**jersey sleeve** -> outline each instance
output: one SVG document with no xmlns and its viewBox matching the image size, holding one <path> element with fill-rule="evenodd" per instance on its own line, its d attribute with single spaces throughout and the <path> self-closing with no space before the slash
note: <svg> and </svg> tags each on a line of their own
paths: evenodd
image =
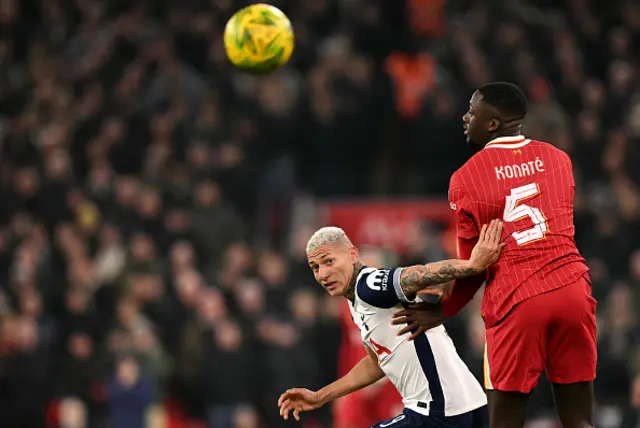
<svg viewBox="0 0 640 428">
<path fill-rule="evenodd" d="M 455 280 L 454 284 L 446 297 L 441 304 L 441 309 L 444 316 L 450 317 L 455 315 L 472 300 L 487 278 L 488 271 L 484 271 L 476 276 Z M 458 238 L 458 258 L 468 260 L 478 238 L 470 239 L 462 239 Z"/>
<path fill-rule="evenodd" d="M 456 226 L 458 253 L 459 258 L 465 260 L 469 259 L 472 251 L 479 238 L 479 231 L 475 220 L 472 215 L 471 199 L 465 188 L 459 170 L 451 177 L 449 192 L 450 207 L 454 212 Z M 441 303 L 442 313 L 448 317 L 453 316 L 459 312 L 475 295 L 486 279 L 487 273 L 486 271 L 478 275 L 463 279 L 456 280 L 447 296 Z"/>
<path fill-rule="evenodd" d="M 451 177 L 449 189 L 449 199 L 450 207 L 454 212 L 457 235 L 459 239 L 473 239 L 479 237 L 479 231 L 476 223 L 473 217 L 472 210 L 472 201 L 464 185 L 460 171 L 458 171 Z"/>
<path fill-rule="evenodd" d="M 390 308 L 402 301 L 409 302 L 402 290 L 400 286 L 400 278 L 401 268 L 386 269 L 364 268 L 358 276 L 356 287 L 356 293 L 361 300 L 375 307 L 382 308 Z"/>
</svg>

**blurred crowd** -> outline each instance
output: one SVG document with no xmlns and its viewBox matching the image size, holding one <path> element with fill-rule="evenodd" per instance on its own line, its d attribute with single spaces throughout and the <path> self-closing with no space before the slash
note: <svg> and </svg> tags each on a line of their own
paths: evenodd
<svg viewBox="0 0 640 428">
<path fill-rule="evenodd" d="M 640 398 L 639 307 L 640 252 L 640 3 L 628 0 L 609 1 L 274 0 L 291 17 L 296 33 L 296 50 L 289 67 L 260 79 L 239 73 L 227 63 L 221 38 L 226 19 L 245 2 L 237 0 L 4 0 L 0 9 L 0 427 L 186 427 L 243 428 L 286 426 L 277 416 L 277 396 L 291 386 L 317 388 L 336 377 L 343 338 L 342 305 L 325 297 L 307 270 L 302 245 L 320 221 L 292 221 L 291 214 L 301 193 L 318 199 L 379 196 L 445 198 L 449 176 L 468 158 L 460 122 L 474 87 L 490 80 L 517 82 L 529 94 L 530 110 L 525 135 L 554 143 L 572 155 L 577 181 L 577 241 L 590 266 L 599 307 L 598 427 L 636 427 Z M 484 332 L 475 308 L 448 324 L 456 346 L 480 378 Z M 447 256 L 439 230 L 426 222 L 421 229 L 426 243 L 389 258 L 395 263 L 423 262 Z M 531 422 L 554 427 L 551 394 L 541 387 L 531 404 Z M 334 420 L 330 407 L 304 418 L 304 427 L 361 428 Z"/>
</svg>

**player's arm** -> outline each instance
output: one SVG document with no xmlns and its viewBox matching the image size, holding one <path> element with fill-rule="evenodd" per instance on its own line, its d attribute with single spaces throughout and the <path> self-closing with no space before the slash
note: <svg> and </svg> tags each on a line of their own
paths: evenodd
<svg viewBox="0 0 640 428">
<path fill-rule="evenodd" d="M 401 310 L 393 314 L 392 324 L 405 326 L 396 333 L 401 336 L 410 333 L 407 340 L 413 340 L 428 330 L 442 324 L 446 318 L 456 315 L 475 295 L 486 279 L 487 272 L 485 271 L 477 275 L 458 279 L 437 288 L 428 288 L 421 292 L 422 300 L 432 303 L 428 305 L 424 303 L 411 304 L 408 309 Z M 469 257 L 474 247 L 473 243 L 478 240 L 466 240 L 461 245 L 459 240 L 458 250 L 460 258 Z M 425 293 L 436 298 L 434 299 L 425 299 Z"/>
<path fill-rule="evenodd" d="M 461 171 L 457 171 L 451 178 L 449 193 L 450 205 L 454 211 L 456 226 L 458 257 L 464 259 L 469 258 L 479 240 L 479 233 L 478 226 L 474 218 L 472 199 L 466 189 Z M 475 275 L 456 279 L 449 291 L 441 301 L 441 311 L 443 316 L 450 317 L 456 315 L 475 295 L 487 278 L 487 271 L 481 271 Z"/>
<path fill-rule="evenodd" d="M 460 254 L 461 259 L 454 259 L 421 265 L 406 267 L 400 271 L 398 284 L 404 298 L 400 300 L 412 301 L 418 292 L 428 287 L 448 283 L 453 280 L 462 279 L 478 275 L 490 265 L 496 261 L 504 245 L 501 241 L 502 229 L 502 222 L 498 220 L 492 220 L 491 224 L 483 226 L 476 244 L 470 254 Z"/>
<path fill-rule="evenodd" d="M 440 301 L 442 315 L 446 317 L 451 317 L 455 315 L 471 301 L 479 289 L 481 288 L 487 277 L 487 271 L 481 271 L 476 275 L 465 278 L 460 278 L 451 283 L 450 288 L 443 295 L 444 298 Z M 458 238 L 458 250 L 460 258 L 467 257 L 471 254 L 474 247 L 475 240 L 466 240 Z"/>
<path fill-rule="evenodd" d="M 376 355 L 369 346 L 364 346 L 368 354 L 359 361 L 345 376 L 319 390 L 318 394 L 320 401 L 324 404 L 346 395 L 350 393 L 374 384 L 385 376 L 378 363 L 378 359 Z"/>
<path fill-rule="evenodd" d="M 307 389 L 297 388 L 291 389 L 282 394 L 278 402 L 280 410 L 280 414 L 286 421 L 291 411 L 298 421 L 300 412 L 317 409 L 325 404 L 350 393 L 366 387 L 375 383 L 385 376 L 384 372 L 380 369 L 376 355 L 368 346 L 364 346 L 368 353 L 346 375 L 317 391 L 311 391 Z"/>
<path fill-rule="evenodd" d="M 487 226 L 483 227 L 476 245 L 466 260 L 453 259 L 432 263 L 401 268 L 385 269 L 365 268 L 359 273 L 356 285 L 356 295 L 364 302 L 374 307 L 381 308 L 390 308 L 401 302 L 406 303 L 412 303 L 419 291 L 432 287 L 429 291 L 438 294 L 443 294 L 443 285 L 453 280 L 470 277 L 483 271 L 491 264 L 496 261 L 503 247 L 501 243 L 502 225 L 500 221 L 494 220 Z"/>
<path fill-rule="evenodd" d="M 420 304 L 411 304 L 408 309 L 401 310 L 393 314 L 392 324 L 405 326 L 398 331 L 398 335 L 410 334 L 408 339 L 413 340 L 428 330 L 442 324 L 446 317 L 451 317 L 458 313 L 475 295 L 487 278 L 487 271 L 481 269 L 478 273 L 464 278 L 458 278 L 441 289 L 435 288 L 427 288 L 419 294 L 428 293 L 435 295 L 438 306 Z M 449 191 L 450 204 L 455 216 L 458 248 L 458 257 L 463 260 L 471 258 L 472 254 L 480 239 L 480 233 L 472 214 L 472 204 L 463 184 L 460 175 L 457 173 L 452 176 Z"/>
</svg>

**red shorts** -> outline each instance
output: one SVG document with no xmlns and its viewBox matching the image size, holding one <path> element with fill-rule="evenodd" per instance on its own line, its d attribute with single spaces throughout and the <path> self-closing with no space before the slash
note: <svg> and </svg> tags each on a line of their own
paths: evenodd
<svg viewBox="0 0 640 428">
<path fill-rule="evenodd" d="M 540 375 L 545 370 L 550 381 L 561 385 L 595 380 L 597 355 L 596 340 L 596 302 L 591 295 L 591 284 L 587 276 L 574 283 L 530 298 L 520 303 L 499 323 L 487 329 L 484 364 L 485 389 L 529 393 L 537 384 Z"/>
</svg>

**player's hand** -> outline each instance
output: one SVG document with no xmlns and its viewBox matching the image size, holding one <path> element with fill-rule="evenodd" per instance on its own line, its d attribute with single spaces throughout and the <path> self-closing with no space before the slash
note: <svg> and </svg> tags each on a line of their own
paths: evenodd
<svg viewBox="0 0 640 428">
<path fill-rule="evenodd" d="M 406 325 L 396 333 L 400 336 L 411 333 L 407 340 L 412 341 L 430 329 L 437 327 L 443 323 L 445 318 L 439 309 L 434 309 L 433 304 L 421 303 L 410 304 L 408 309 L 400 310 L 392 315 L 392 325 Z"/>
<path fill-rule="evenodd" d="M 287 421 L 291 412 L 292 412 L 295 419 L 299 421 L 300 419 L 300 412 L 313 410 L 318 408 L 323 405 L 317 392 L 302 388 L 294 388 L 288 390 L 279 397 L 278 406 L 280 409 L 280 415 Z"/>
<path fill-rule="evenodd" d="M 472 268 L 479 273 L 485 270 L 487 267 L 496 262 L 505 244 L 502 241 L 503 224 L 500 220 L 494 219 L 487 225 L 483 225 L 480 234 L 478 241 L 473 250 L 469 261 Z"/>
</svg>

